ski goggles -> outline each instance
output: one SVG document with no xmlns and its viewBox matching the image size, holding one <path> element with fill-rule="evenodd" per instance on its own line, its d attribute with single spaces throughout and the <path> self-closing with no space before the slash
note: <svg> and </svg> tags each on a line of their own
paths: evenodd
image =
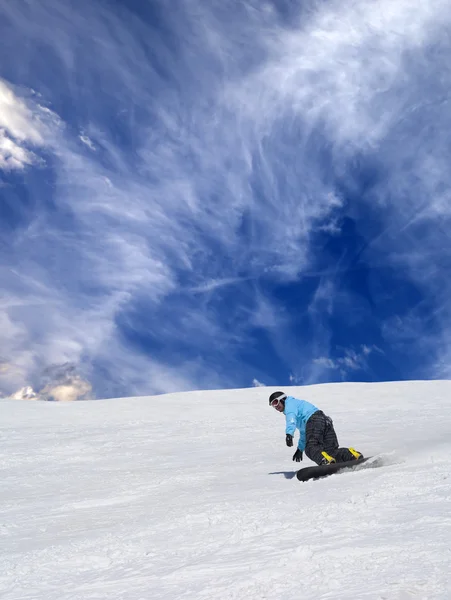
<svg viewBox="0 0 451 600">
<path fill-rule="evenodd" d="M 284 401 L 285 400 L 287 396 L 284 394 L 272 400 L 270 404 L 272 407 L 277 408 L 281 405 L 282 401 Z"/>
</svg>

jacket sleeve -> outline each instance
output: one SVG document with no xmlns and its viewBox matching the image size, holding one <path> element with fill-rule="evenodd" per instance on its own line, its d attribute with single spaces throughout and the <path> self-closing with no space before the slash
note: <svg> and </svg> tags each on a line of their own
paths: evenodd
<svg viewBox="0 0 451 600">
<path fill-rule="evenodd" d="M 293 412 L 291 412 L 286 414 L 286 432 L 284 433 L 294 436 L 294 435 L 296 428 L 296 414 Z"/>
<path fill-rule="evenodd" d="M 301 428 L 300 432 L 300 436 L 298 442 L 298 449 L 304 452 L 306 443 L 306 438 L 305 429 L 303 429 Z"/>
</svg>

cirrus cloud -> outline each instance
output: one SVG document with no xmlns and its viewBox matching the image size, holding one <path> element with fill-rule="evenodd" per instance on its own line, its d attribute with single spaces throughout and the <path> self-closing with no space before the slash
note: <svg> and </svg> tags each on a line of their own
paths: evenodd
<svg viewBox="0 0 451 600">
<path fill-rule="evenodd" d="M 449 82 L 447 29 L 451 14 L 445 0 L 418 3 L 380 1 L 313 3 L 308 11 L 294 11 L 289 26 L 280 18 L 276 4 L 181 2 L 180 10 L 161 14 L 161 28 L 154 26 L 155 14 L 85 2 L 75 10 L 68 1 L 1 5 L 5 41 L 29 40 L 0 82 L 0 165 L 8 191 L 13 184 L 6 176 L 12 171 L 42 169 L 41 181 L 26 181 L 34 206 L 26 211 L 26 225 L 14 229 L 14 242 L 2 263 L 3 311 L 2 347 L 10 349 L 6 360 L 18 368 L 1 375 L 6 390 L 32 382 L 51 364 L 78 364 L 82 381 L 89 380 L 100 395 L 235 385 L 254 379 L 254 366 L 245 367 L 236 349 L 252 345 L 256 330 L 264 331 L 278 357 L 296 378 L 299 364 L 328 357 L 332 339 L 328 318 L 356 297 L 342 287 L 340 264 L 321 270 L 316 291 L 298 311 L 307 314 L 314 336 L 292 332 L 297 318 L 260 281 L 282 286 L 298 282 L 318 267 L 311 245 L 317 233 L 340 236 L 340 212 L 378 209 L 380 228 L 374 235 L 369 219 L 363 226 L 366 243 L 361 255 L 370 266 L 384 262 L 405 272 L 426 295 L 437 293 L 442 330 L 451 331 L 446 302 L 448 284 L 439 289 L 439 273 L 425 251 L 412 251 L 418 239 L 435 257 L 449 240 L 442 219 L 449 217 L 447 126 L 450 120 L 443 98 Z M 352 167 L 366 159 L 380 178 L 350 206 L 345 193 L 358 188 Z M 352 372 L 365 352 L 328 359 Z M 381 328 L 389 344 L 391 316 Z M 445 353 L 451 339 L 447 333 L 439 340 Z M 431 240 L 427 226 L 437 227 L 437 240 Z M 10 82 L 20 72 L 20 88 Z M 431 121 L 444 124 L 431 131 Z M 39 95 L 24 91 L 38 87 Z"/>
</svg>

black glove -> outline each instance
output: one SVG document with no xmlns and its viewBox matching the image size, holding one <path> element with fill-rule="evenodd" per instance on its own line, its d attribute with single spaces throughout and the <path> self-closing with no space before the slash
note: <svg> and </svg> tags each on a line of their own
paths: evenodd
<svg viewBox="0 0 451 600">
<path fill-rule="evenodd" d="M 303 460 L 303 451 L 302 451 L 299 449 L 297 449 L 293 456 L 293 461 L 298 462 L 299 462 Z"/>
<path fill-rule="evenodd" d="M 290 434 L 286 434 L 286 444 L 288 447 L 292 447 L 293 445 L 293 436 Z"/>
</svg>

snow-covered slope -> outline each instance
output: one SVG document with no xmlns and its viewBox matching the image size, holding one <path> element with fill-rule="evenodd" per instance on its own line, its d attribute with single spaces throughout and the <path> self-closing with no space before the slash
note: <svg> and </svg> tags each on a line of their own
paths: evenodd
<svg viewBox="0 0 451 600">
<path fill-rule="evenodd" d="M 292 449 L 285 448 L 284 417 L 268 407 L 269 388 L 176 394 L 164 396 L 63 404 L 20 401 L 1 401 L 0 597 L 4 600 L 221 600 L 442 599 L 451 599 L 451 382 L 412 382 L 381 384 L 339 384 L 289 389 L 292 394 L 312 401 L 333 417 L 341 444 L 353 445 L 367 455 L 385 453 L 386 467 L 350 472 L 303 484 L 282 474 L 293 470 Z"/>
</svg>

